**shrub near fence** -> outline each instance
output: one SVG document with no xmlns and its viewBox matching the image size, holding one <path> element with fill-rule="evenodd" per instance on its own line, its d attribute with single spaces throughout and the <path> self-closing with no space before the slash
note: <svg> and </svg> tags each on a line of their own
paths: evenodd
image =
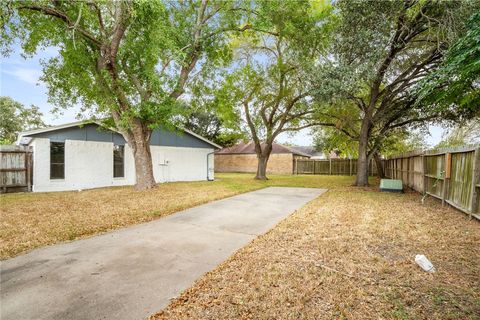
<svg viewBox="0 0 480 320">
<path fill-rule="evenodd" d="M 467 213 L 471 214 L 480 219 L 480 146 L 476 145 L 453 148 L 415 152 L 400 155 L 384 160 L 385 173 L 387 177 L 394 179 L 401 179 L 405 185 L 419 192 L 424 193 L 440 199 L 445 202 Z"/>
</svg>

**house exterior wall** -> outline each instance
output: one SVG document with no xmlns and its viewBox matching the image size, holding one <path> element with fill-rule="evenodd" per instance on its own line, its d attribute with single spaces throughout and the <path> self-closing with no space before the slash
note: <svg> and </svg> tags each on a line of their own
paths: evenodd
<svg viewBox="0 0 480 320">
<path fill-rule="evenodd" d="M 215 172 L 240 172 L 255 173 L 257 169 L 257 158 L 255 154 L 215 154 Z M 290 154 L 271 154 L 267 166 L 267 173 L 272 174 L 292 174 L 293 170 L 293 154 L 289 153 Z"/>
<path fill-rule="evenodd" d="M 207 180 L 207 172 L 211 171 L 209 179 L 214 180 L 213 171 L 214 162 L 213 159 L 213 153 L 214 149 L 200 148 L 171 147 L 157 146 L 151 146 L 153 168 L 155 180 L 159 182 L 190 181 L 196 181 Z M 209 157 L 208 164 L 207 163 L 207 157 Z M 132 170 L 135 170 L 133 166 Z"/>
<path fill-rule="evenodd" d="M 124 167 L 125 173 L 123 178 L 113 178 L 113 142 L 107 142 L 72 140 L 65 140 L 65 179 L 50 179 L 50 138 L 36 138 L 32 140 L 33 152 L 33 192 L 40 192 L 75 190 L 114 186 L 129 185 L 135 184 L 135 170 L 133 154 L 129 146 L 125 145 Z M 178 181 L 194 181 L 207 179 L 207 156 L 214 149 L 202 148 L 172 147 L 164 146 L 151 146 L 152 161 L 155 180 L 159 182 Z M 213 158 L 209 165 L 213 168 Z"/>
</svg>

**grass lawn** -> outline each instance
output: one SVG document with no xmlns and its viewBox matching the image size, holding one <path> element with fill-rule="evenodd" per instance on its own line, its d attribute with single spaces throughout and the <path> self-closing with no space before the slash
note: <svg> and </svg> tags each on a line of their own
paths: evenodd
<svg viewBox="0 0 480 320">
<path fill-rule="evenodd" d="M 274 176 L 272 183 L 292 183 L 297 179 L 307 186 L 328 186 L 331 190 L 303 207 L 266 234 L 257 238 L 218 267 L 204 276 L 151 319 L 480 319 L 480 223 L 453 209 L 440 206 L 438 201 L 429 198 L 423 206 L 420 195 L 412 192 L 402 194 L 380 193 L 374 188 L 357 189 L 350 187 L 351 179 L 324 176 L 310 177 L 303 176 L 283 180 Z M 421 253 L 429 257 L 438 271 L 433 274 L 425 273 L 414 262 L 414 255 Z"/>
<path fill-rule="evenodd" d="M 296 186 L 329 188 L 329 191 L 297 211 L 266 234 L 257 238 L 218 267 L 205 275 L 177 298 L 164 310 L 151 318 L 158 319 L 339 319 L 440 319 L 480 319 L 480 223 L 453 209 L 441 206 L 438 201 L 428 198 L 425 204 L 421 204 L 421 196 L 413 192 L 402 194 L 379 193 L 376 188 L 352 188 L 353 177 L 325 176 L 271 176 L 268 182 L 254 181 L 250 174 L 221 174 L 218 181 L 164 184 L 145 192 L 137 192 L 128 187 L 101 189 L 77 192 L 1 195 L 1 258 L 5 259 L 39 246 L 80 238 L 157 218 L 202 203 L 267 186 Z M 425 273 L 412 261 L 417 253 L 426 254 L 438 270 L 435 274 Z"/>
<path fill-rule="evenodd" d="M 348 186 L 351 182 L 351 177 L 324 177 L 320 179 L 313 176 L 271 176 L 272 180 L 265 182 L 253 180 L 253 174 L 225 174 L 217 176 L 218 180 L 213 182 L 183 182 L 162 184 L 155 188 L 144 192 L 137 192 L 131 187 L 120 187 L 68 192 L 38 193 L 25 193 L 0 195 L 1 216 L 0 221 L 0 259 L 9 258 L 34 248 L 64 241 L 77 239 L 139 223 L 149 221 L 191 207 L 211 201 L 271 185 L 317 187 L 333 187 L 337 185 Z"/>
</svg>

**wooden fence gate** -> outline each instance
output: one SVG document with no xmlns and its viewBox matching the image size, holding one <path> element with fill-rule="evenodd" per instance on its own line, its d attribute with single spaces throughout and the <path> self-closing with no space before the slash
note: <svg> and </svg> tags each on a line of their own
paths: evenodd
<svg viewBox="0 0 480 320">
<path fill-rule="evenodd" d="M 32 151 L 31 147 L 27 147 L 10 145 L 0 145 L 0 193 L 15 192 L 20 192 L 31 191 L 33 167 L 32 155 Z"/>
<path fill-rule="evenodd" d="M 462 211 L 471 214 L 480 219 L 480 146 L 466 146 L 464 147 L 414 152 L 397 156 L 384 160 L 385 164 L 385 175 L 390 178 L 403 180 L 403 184 L 421 193 L 425 193 L 434 197 L 438 198 Z"/>
</svg>

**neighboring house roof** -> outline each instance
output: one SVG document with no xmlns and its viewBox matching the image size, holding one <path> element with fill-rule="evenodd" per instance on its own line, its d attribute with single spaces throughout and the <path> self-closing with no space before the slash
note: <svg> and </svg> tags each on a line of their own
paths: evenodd
<svg viewBox="0 0 480 320">
<path fill-rule="evenodd" d="M 246 143 L 242 142 L 234 146 L 222 149 L 216 152 L 216 154 L 255 154 L 255 145 L 253 141 Z M 303 152 L 277 143 L 272 143 L 272 154 L 282 154 L 291 153 L 297 155 L 309 157 L 309 155 Z M 263 142 L 262 147 L 263 149 L 264 144 Z"/>
<path fill-rule="evenodd" d="M 93 126 L 100 127 L 100 123 L 95 121 L 78 121 L 75 122 L 54 126 L 27 131 L 19 133 L 17 143 L 20 144 L 23 138 L 28 137 L 32 138 L 39 137 L 51 134 L 65 130 L 78 128 L 82 128 L 86 126 Z M 179 130 L 204 142 L 216 148 L 220 150 L 221 146 L 187 129 L 183 129 L 179 128 Z M 106 131 L 110 131 L 120 136 L 120 133 L 114 129 L 103 129 Z M 157 129 L 153 131 L 160 131 L 171 135 L 171 131 L 169 131 L 162 129 Z M 111 140 L 115 142 L 114 138 Z"/>
<path fill-rule="evenodd" d="M 323 152 L 317 151 L 315 147 L 313 146 L 294 146 L 290 148 L 293 149 L 294 149 L 309 155 L 310 157 L 321 158 L 326 158 L 325 154 Z"/>
</svg>

